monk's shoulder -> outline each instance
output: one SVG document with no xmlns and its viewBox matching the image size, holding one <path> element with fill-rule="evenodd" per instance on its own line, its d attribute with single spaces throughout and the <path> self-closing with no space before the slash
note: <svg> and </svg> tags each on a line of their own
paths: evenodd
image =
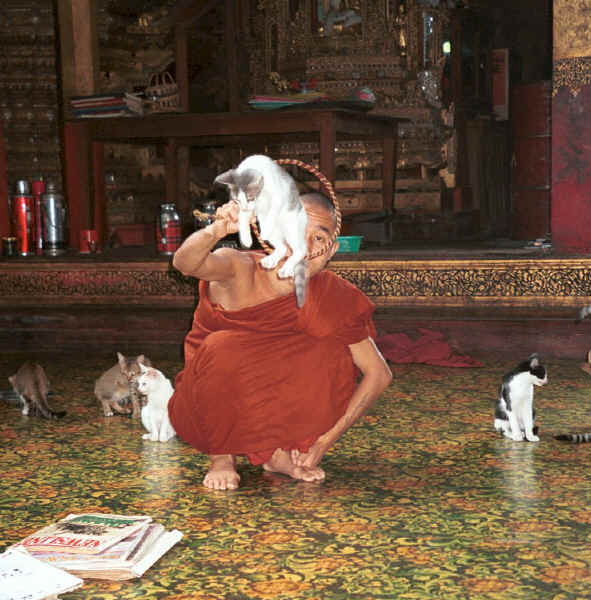
<svg viewBox="0 0 591 600">
<path fill-rule="evenodd" d="M 319 288 L 324 290 L 324 293 L 332 295 L 335 294 L 343 294 L 347 297 L 356 298 L 365 298 L 369 300 L 364 292 L 356 286 L 331 270 L 325 269 L 319 273 L 313 278 L 316 282 Z"/>
</svg>

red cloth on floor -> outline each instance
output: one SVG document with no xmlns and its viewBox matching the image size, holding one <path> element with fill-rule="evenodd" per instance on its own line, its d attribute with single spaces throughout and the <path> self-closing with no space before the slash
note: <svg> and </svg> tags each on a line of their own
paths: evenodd
<svg viewBox="0 0 591 600">
<path fill-rule="evenodd" d="M 297 308 L 294 294 L 277 298 L 256 306 L 229 312 L 208 300 L 208 282 L 200 281 L 200 297 L 191 332 L 185 338 L 185 368 L 176 376 L 174 393 L 169 403 L 170 420 L 178 436 L 203 453 L 245 455 L 255 464 L 267 462 L 276 448 L 307 450 L 318 437 L 332 427 L 345 411 L 356 384 L 358 373 L 348 347 L 376 334 L 371 318 L 375 306 L 359 289 L 329 271 L 323 271 L 308 281 L 306 300 L 302 309 Z"/>
<path fill-rule="evenodd" d="M 420 336 L 416 339 L 412 339 L 407 333 L 392 333 L 381 336 L 376 340 L 376 344 L 386 359 L 394 363 L 422 363 L 434 365 L 457 367 L 482 367 L 482 363 L 468 356 L 455 354 L 451 347 L 444 339 L 443 333 L 426 329 L 419 328 Z"/>
</svg>

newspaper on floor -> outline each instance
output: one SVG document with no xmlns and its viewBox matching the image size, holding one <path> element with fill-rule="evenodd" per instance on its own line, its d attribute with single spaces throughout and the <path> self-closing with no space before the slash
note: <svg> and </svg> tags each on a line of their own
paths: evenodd
<svg viewBox="0 0 591 600">
<path fill-rule="evenodd" d="M 125 580 L 140 577 L 171 548 L 184 536 L 179 530 L 168 531 L 159 523 L 150 523 L 141 529 L 100 553 L 95 555 L 48 552 L 28 549 L 32 556 L 85 579 Z"/>
<path fill-rule="evenodd" d="M 82 579 L 54 566 L 38 560 L 23 550 L 9 549 L 0 555 L 0 600 L 45 600 L 76 589 L 84 583 Z"/>
</svg>

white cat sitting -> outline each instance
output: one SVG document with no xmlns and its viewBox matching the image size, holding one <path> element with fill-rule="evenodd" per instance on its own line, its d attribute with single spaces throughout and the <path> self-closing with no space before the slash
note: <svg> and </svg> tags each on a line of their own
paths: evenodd
<svg viewBox="0 0 591 600">
<path fill-rule="evenodd" d="M 157 369 L 140 364 L 141 372 L 137 379 L 137 387 L 139 392 L 147 397 L 147 403 L 141 410 L 141 421 L 148 433 L 143 435 L 142 438 L 154 441 L 166 442 L 176 435 L 168 417 L 168 402 L 174 391 L 173 387 L 170 381 L 162 372 Z"/>
<path fill-rule="evenodd" d="M 535 425 L 534 392 L 534 386 L 544 386 L 548 381 L 547 372 L 545 367 L 540 362 L 538 354 L 534 353 L 514 369 L 503 376 L 495 407 L 494 429 L 508 438 L 517 441 L 527 440 L 531 442 L 539 441 Z"/>
</svg>

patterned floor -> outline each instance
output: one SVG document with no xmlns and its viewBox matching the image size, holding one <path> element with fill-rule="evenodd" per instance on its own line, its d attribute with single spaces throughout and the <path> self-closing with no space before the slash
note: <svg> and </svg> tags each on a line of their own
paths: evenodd
<svg viewBox="0 0 591 600">
<path fill-rule="evenodd" d="M 87 581 L 78 591 L 62 596 L 68 600 L 154 598 L 173 600 L 227 600 L 295 598 L 304 600 L 468 598 L 555 599 L 588 598 L 591 588 L 591 444 L 574 445 L 553 440 L 552 433 L 591 425 L 590 402 L 591 378 L 573 362 L 557 361 L 548 364 L 550 384 L 536 393 L 541 440 L 538 444 L 500 439 L 492 430 L 492 405 L 501 374 L 514 364 L 486 360 L 483 368 L 457 369 L 416 365 L 394 366 L 395 381 L 373 411 L 346 436 L 323 461 L 328 477 L 324 484 L 297 483 L 240 463 L 243 485 L 237 492 L 212 492 L 200 486 L 205 460 L 180 440 L 162 444 L 142 441 L 140 425 L 124 417 L 102 418 L 92 392 L 94 378 L 115 362 L 104 358 L 59 357 L 51 362 L 41 359 L 55 390 L 54 406 L 69 410 L 61 423 L 22 417 L 15 407 L 0 406 L 0 431 L 2 478 L 0 500 L 0 550 L 38 528 L 71 512 L 100 510 L 132 514 L 148 513 L 168 528 L 182 529 L 186 537 L 138 580 L 116 583 Z M 0 357 L 0 382 L 20 365 L 20 356 Z M 181 367 L 179 361 L 159 360 L 156 365 L 171 377 Z"/>
</svg>

